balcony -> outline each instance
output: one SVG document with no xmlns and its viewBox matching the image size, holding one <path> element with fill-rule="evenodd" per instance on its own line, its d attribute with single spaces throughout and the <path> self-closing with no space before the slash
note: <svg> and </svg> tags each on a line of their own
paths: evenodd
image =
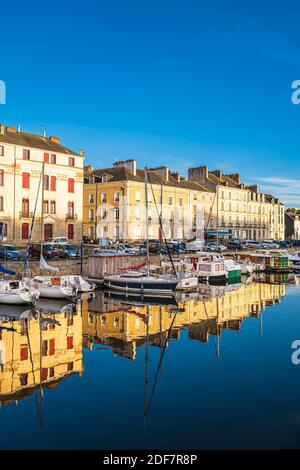
<svg viewBox="0 0 300 470">
<path fill-rule="evenodd" d="M 66 216 L 66 221 L 76 221 L 78 219 L 78 215 L 77 214 L 67 213 Z"/>
<path fill-rule="evenodd" d="M 19 220 L 24 219 L 32 219 L 33 215 L 33 212 L 27 211 L 20 211 L 19 214 Z"/>
</svg>

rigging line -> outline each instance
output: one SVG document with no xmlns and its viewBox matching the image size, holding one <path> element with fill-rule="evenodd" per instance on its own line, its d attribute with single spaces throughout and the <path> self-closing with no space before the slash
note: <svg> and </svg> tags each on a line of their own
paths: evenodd
<svg viewBox="0 0 300 470">
<path fill-rule="evenodd" d="M 204 305 L 205 314 L 207 318 L 208 322 L 209 322 L 210 319 L 207 313 L 206 305 L 205 301 L 203 301 Z M 213 339 L 215 350 L 216 352 L 217 350 L 217 346 L 215 337 L 213 335 Z"/>
<path fill-rule="evenodd" d="M 158 377 L 162 364 L 167 344 L 168 344 L 170 336 L 173 326 L 174 322 L 179 310 L 177 304 L 177 310 L 173 318 L 170 326 L 168 330 L 167 336 L 162 352 L 159 362 L 156 372 L 151 394 L 150 398 L 149 403 L 146 409 L 146 415 L 147 415 L 150 409 L 154 395 L 156 387 Z"/>
<path fill-rule="evenodd" d="M 216 194 L 218 193 L 215 193 L 213 201 L 211 206 L 209 215 L 205 230 L 207 231 L 211 217 L 214 204 L 216 198 Z"/>
<path fill-rule="evenodd" d="M 33 379 L 34 387 L 36 387 L 35 373 L 34 369 L 34 365 L 32 352 L 30 339 L 29 338 L 28 323 L 28 319 L 25 319 L 25 323 L 26 335 L 29 348 L 30 362 L 31 362 Z M 37 399 L 36 390 L 34 394 L 35 398 L 35 401 L 37 409 L 37 413 L 40 421 L 39 408 L 39 407 Z"/>
<path fill-rule="evenodd" d="M 27 272 L 28 268 L 28 262 L 29 250 L 32 240 L 33 229 L 35 218 L 37 207 L 38 198 L 39 194 L 44 171 L 44 162 L 43 164 L 43 169 L 40 176 L 35 203 L 33 215 L 31 223 L 29 238 L 28 243 L 26 248 L 26 252 L 24 260 L 24 271 Z"/>
<path fill-rule="evenodd" d="M 174 274 L 178 280 L 178 277 L 174 263 L 170 253 L 168 244 L 166 238 L 163 226 L 161 217 L 161 213 L 159 211 L 157 206 L 156 199 L 153 188 L 151 180 L 151 173 L 149 173 L 149 180 L 152 193 L 155 205 L 156 210 L 158 215 L 160 225 L 162 233 L 163 233 L 164 242 L 165 242 L 168 254 L 174 273 Z"/>
</svg>

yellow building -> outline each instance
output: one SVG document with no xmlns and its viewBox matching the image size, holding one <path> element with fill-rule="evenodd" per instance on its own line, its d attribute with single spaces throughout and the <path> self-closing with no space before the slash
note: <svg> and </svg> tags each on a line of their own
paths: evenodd
<svg viewBox="0 0 300 470">
<path fill-rule="evenodd" d="M 235 238 L 245 239 L 264 240 L 270 239 L 283 240 L 285 232 L 284 205 L 277 199 L 271 195 L 259 192 L 258 186 L 247 186 L 240 181 L 240 176 L 238 173 L 226 175 L 219 170 L 209 171 L 207 165 L 188 169 L 188 177 L 189 181 L 196 181 L 214 193 L 213 204 L 208 203 L 205 208 L 205 229 L 214 231 L 218 230 L 231 232 Z"/>
<path fill-rule="evenodd" d="M 207 342 L 210 334 L 219 334 L 224 329 L 239 329 L 242 321 L 249 316 L 257 317 L 264 308 L 280 300 L 285 294 L 285 285 L 276 284 L 253 283 L 248 285 L 244 284 L 234 291 L 232 288 L 207 286 L 207 295 L 211 289 L 211 296 L 204 300 L 191 300 L 183 303 L 179 302 L 178 308 L 173 306 L 125 306 L 116 301 L 107 301 L 102 293 L 98 293 L 98 297 L 89 304 L 85 301 L 82 309 L 84 346 L 91 347 L 93 343 L 101 343 L 111 346 L 114 352 L 132 359 L 136 358 L 136 348 L 145 343 L 147 332 L 147 319 L 149 315 L 148 332 L 150 344 L 164 345 L 169 331 L 172 325 L 172 338 L 180 339 L 180 329 L 187 327 L 190 339 L 195 339 Z"/>
<path fill-rule="evenodd" d="M 31 317 L 27 319 L 0 319 L 0 403 L 9 403 L 13 400 L 19 400 L 33 393 L 41 385 L 53 388 L 63 379 L 75 373 L 82 373 L 83 369 L 82 356 L 82 322 L 81 309 L 75 315 L 71 309 L 54 315 L 50 313 L 43 313 L 41 321 L 38 317 Z"/>
<path fill-rule="evenodd" d="M 144 240 L 146 237 L 145 170 L 137 169 L 135 160 L 117 162 L 112 168 L 94 170 L 92 167 L 86 167 L 84 190 L 84 217 L 83 234 L 91 238 L 96 238 L 116 240 Z M 147 178 L 149 238 L 158 239 L 160 235 L 159 215 L 161 212 L 164 232 L 167 239 L 190 239 L 197 235 L 200 239 L 204 233 L 204 203 L 201 196 L 201 184 L 184 182 L 178 173 L 171 173 L 167 167 L 148 169 Z"/>
<path fill-rule="evenodd" d="M 43 236 L 46 240 L 58 236 L 66 236 L 71 240 L 80 241 L 82 237 L 83 168 L 84 162 L 83 152 L 78 153 L 61 145 L 58 137 L 47 137 L 18 131 L 11 127 L 5 127 L 0 123 L 0 239 L 6 241 L 27 244 L 33 212 L 37 199 L 37 209 L 32 241 L 40 241 L 40 226 L 42 207 L 42 190 L 38 191 L 42 169 L 44 163 L 43 202 L 44 232 Z"/>
</svg>

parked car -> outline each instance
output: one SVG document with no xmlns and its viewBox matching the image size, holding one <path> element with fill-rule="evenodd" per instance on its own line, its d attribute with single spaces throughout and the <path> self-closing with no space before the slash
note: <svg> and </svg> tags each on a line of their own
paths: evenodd
<svg viewBox="0 0 300 470">
<path fill-rule="evenodd" d="M 281 248 L 291 248 L 293 246 L 291 242 L 289 241 L 279 241 L 278 244 L 280 247 Z"/>
<path fill-rule="evenodd" d="M 135 255 L 139 254 L 139 250 L 133 246 L 129 244 L 123 244 L 124 249 L 125 253 L 126 253 L 130 254 Z"/>
<path fill-rule="evenodd" d="M 221 252 L 226 250 L 227 249 L 226 246 L 212 242 L 211 242 L 204 244 L 204 250 L 208 251 Z"/>
<path fill-rule="evenodd" d="M 232 241 L 227 243 L 227 248 L 229 249 L 236 250 L 236 251 L 248 249 L 248 248 L 247 244 L 244 244 L 240 242 L 236 242 Z"/>
<path fill-rule="evenodd" d="M 83 236 L 82 241 L 84 244 L 89 244 L 91 243 L 91 239 L 87 236 Z"/>
<path fill-rule="evenodd" d="M 293 240 L 293 246 L 298 247 L 300 246 L 300 240 Z"/>
<path fill-rule="evenodd" d="M 3 259 L 11 259 L 20 260 L 21 255 L 20 254 L 20 253 L 15 246 L 11 245 L 0 245 L 0 258 Z"/>
<path fill-rule="evenodd" d="M 268 248 L 272 249 L 276 249 L 280 248 L 280 245 L 276 242 L 269 240 L 265 240 L 267 241 L 262 241 L 261 243 L 261 247 L 264 249 L 268 249 Z"/>
<path fill-rule="evenodd" d="M 80 256 L 80 249 L 73 246 L 74 245 L 68 244 L 66 245 L 54 245 L 54 249 L 58 251 L 59 251 L 60 257 L 63 258 L 67 258 L 72 259 L 81 257 Z"/>
<path fill-rule="evenodd" d="M 67 237 L 56 237 L 49 241 L 50 244 L 55 245 L 67 245 L 69 242 Z"/>
<path fill-rule="evenodd" d="M 159 244 L 155 243 L 149 243 L 149 253 L 154 254 L 158 254 L 159 252 Z M 141 254 L 143 254 L 147 252 L 147 246 L 145 242 L 144 244 L 140 245 L 140 249 L 139 250 Z"/>
<path fill-rule="evenodd" d="M 253 240 L 246 240 L 246 245 L 251 249 L 257 249 L 261 248 L 261 243 L 257 241 Z"/>
<path fill-rule="evenodd" d="M 47 243 L 42 246 L 42 253 L 45 259 L 58 259 L 62 257 L 60 253 L 60 250 L 55 249 L 53 245 L 48 243 Z M 39 258 L 41 253 L 41 245 L 39 244 L 31 244 L 30 248 L 29 249 L 29 256 L 33 258 Z"/>
</svg>

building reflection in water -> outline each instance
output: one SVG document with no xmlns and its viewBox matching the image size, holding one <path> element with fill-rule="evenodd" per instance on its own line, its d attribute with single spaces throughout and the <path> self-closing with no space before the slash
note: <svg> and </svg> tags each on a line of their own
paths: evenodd
<svg viewBox="0 0 300 470">
<path fill-rule="evenodd" d="M 82 319 L 80 306 L 75 313 L 72 305 L 58 304 L 53 312 L 53 304 L 49 307 L 44 303 L 41 315 L 28 311 L 24 311 L 24 307 L 6 307 L 2 305 L 0 309 L 0 404 L 9 404 L 33 394 L 37 389 L 42 393 L 43 386 L 52 389 L 57 387 L 58 383 L 72 374 L 81 373 L 83 369 L 82 352 Z"/>
<path fill-rule="evenodd" d="M 180 329 L 187 329 L 189 339 L 204 342 L 208 342 L 210 335 L 220 336 L 223 329 L 239 330 L 244 319 L 248 317 L 259 317 L 264 308 L 280 301 L 285 294 L 285 284 L 250 283 L 234 287 L 230 286 L 222 287 L 203 285 L 200 289 L 201 300 L 199 298 L 183 301 L 178 300 L 178 308 L 173 306 L 128 304 L 124 302 L 107 298 L 105 293 L 99 292 L 91 302 L 84 301 L 82 305 L 83 335 L 83 346 L 90 349 L 96 344 L 106 345 L 112 348 L 113 352 L 131 359 L 135 359 L 138 347 L 143 345 L 147 340 L 152 346 L 167 347 L 166 338 L 180 340 Z M 149 321 L 147 325 L 148 312 L 149 310 Z"/>
</svg>

